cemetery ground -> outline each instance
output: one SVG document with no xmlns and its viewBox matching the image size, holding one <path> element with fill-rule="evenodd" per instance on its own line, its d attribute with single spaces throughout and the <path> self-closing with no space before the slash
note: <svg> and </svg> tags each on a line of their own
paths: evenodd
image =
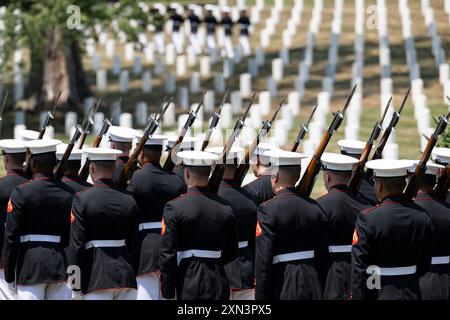
<svg viewBox="0 0 450 320">
<path fill-rule="evenodd" d="M 134 108 L 137 102 L 145 101 L 149 107 L 149 112 L 155 112 L 165 94 L 164 83 L 164 74 L 160 76 L 153 75 L 153 65 L 142 60 L 144 70 L 152 70 L 152 93 L 142 93 L 142 76 L 133 74 L 133 61 L 122 60 L 122 70 L 129 70 L 130 78 L 128 93 L 120 93 L 118 76 L 112 75 L 113 60 L 102 54 L 105 46 L 97 45 L 97 51 L 102 55 L 101 68 L 107 70 L 108 84 L 106 90 L 101 92 L 96 89 L 96 74 L 92 67 L 92 59 L 84 55 L 84 63 L 94 95 L 103 99 L 103 104 L 99 111 L 109 115 L 111 104 L 123 95 L 122 112 L 129 112 L 134 115 Z M 423 17 L 421 13 L 419 0 L 409 0 L 413 33 L 424 86 L 423 91 L 427 98 L 427 105 L 433 118 L 447 112 L 448 108 L 443 101 L 442 87 L 439 81 L 439 73 L 431 52 L 431 43 Z M 300 124 L 306 121 L 312 108 L 316 103 L 326 72 L 328 49 L 330 43 L 334 1 L 325 0 L 322 15 L 322 23 L 316 38 L 316 45 L 314 49 L 314 61 L 310 70 L 310 79 L 305 86 L 305 94 L 301 101 L 301 108 L 293 127 L 289 132 L 289 143 L 283 147 L 289 148 L 298 132 Z M 380 73 L 377 29 L 369 30 L 365 24 L 364 68 L 363 73 L 363 94 L 359 136 L 360 140 L 367 140 L 375 123 L 380 117 Z M 339 40 L 339 55 L 335 78 L 333 94 L 330 99 L 331 111 L 342 109 L 351 88 L 352 64 L 355 60 L 354 47 L 355 34 L 354 30 L 355 14 L 354 1 L 348 0 L 344 2 L 342 31 Z M 402 34 L 402 26 L 397 1 L 386 1 L 388 12 L 388 32 L 391 55 L 391 69 L 393 84 L 393 105 L 397 110 L 410 84 Z M 284 67 L 284 77 L 278 84 L 278 94 L 276 99 L 272 99 L 272 106 L 277 106 L 285 95 L 294 90 L 293 83 L 298 74 L 297 67 L 304 54 L 309 21 L 312 13 L 313 0 L 305 0 L 300 25 L 289 49 L 289 64 Z M 399 146 L 399 159 L 419 159 L 420 137 L 417 128 L 417 121 L 414 117 L 413 105 L 410 97 L 407 103 L 396 131 L 396 142 Z M 293 1 L 285 0 L 285 7 L 275 34 L 271 37 L 270 47 L 265 49 L 265 64 L 259 68 L 259 76 L 252 79 L 252 90 L 259 92 L 267 90 L 267 77 L 271 75 L 271 60 L 279 56 L 279 49 L 283 47 L 281 30 L 285 28 Z M 443 1 L 432 1 L 437 28 L 442 40 L 442 46 L 449 56 L 450 44 L 449 19 L 443 8 Z M 226 87 L 232 91 L 239 91 L 239 74 L 248 72 L 248 59 L 244 58 L 234 68 L 234 75 L 226 80 Z M 11 99 L 3 119 L 2 139 L 13 137 L 14 115 Z M 260 46 L 259 31 L 263 26 L 263 22 L 270 14 L 272 1 L 266 0 L 266 6 L 261 15 L 261 22 L 253 27 L 252 50 Z M 67 143 L 69 139 L 64 133 L 64 117 L 66 110 L 57 110 L 55 119 L 52 124 L 55 128 L 55 137 Z M 201 79 L 201 89 L 214 90 L 214 73 L 223 71 L 223 63 L 219 60 L 211 69 L 211 77 Z M 178 114 L 188 112 L 178 107 L 178 87 L 189 87 L 189 72 L 183 77 L 177 77 L 177 90 L 172 93 Z M 327 148 L 327 152 L 340 152 L 336 142 L 344 137 L 345 120 L 340 129 L 333 137 Z M 26 123 L 28 129 L 39 130 L 39 117 L 37 113 L 27 112 Z M 316 183 L 312 196 L 317 197 L 325 193 L 321 175 Z M 189 93 L 189 104 L 197 103 L 201 93 Z M 205 112 L 203 127 L 205 131 L 210 121 L 209 114 Z M 220 103 L 223 93 L 215 92 L 215 106 Z M 376 0 L 365 0 L 365 8 L 376 4 Z M 84 144 L 89 146 L 95 138 L 91 133 Z M 116 46 L 116 52 L 123 57 L 124 53 L 123 47 Z M 198 64 L 187 69 L 191 72 L 200 70 Z M 175 73 L 175 66 L 165 66 L 165 73 L 170 70 Z M 177 126 L 170 128 L 162 127 L 163 131 L 175 131 Z M 0 175 L 4 174 L 3 163 L 0 164 Z M 238 43 L 236 29 L 233 42 Z M 11 92 L 13 84 L 5 83 Z M 194 1 L 196 3 L 211 3 L 211 1 Z M 133 122 L 135 128 L 139 128 L 134 117 Z M 78 121 L 84 116 L 80 110 Z M 254 1 L 247 0 L 247 5 L 252 5 Z M 170 40 L 170 36 L 166 34 L 166 43 Z M 244 99 L 243 103 L 244 107 L 249 99 Z M 332 117 L 329 113 L 327 126 Z M 183 4 L 193 1 L 178 1 Z M 431 127 L 435 126 L 431 120 Z"/>
</svg>

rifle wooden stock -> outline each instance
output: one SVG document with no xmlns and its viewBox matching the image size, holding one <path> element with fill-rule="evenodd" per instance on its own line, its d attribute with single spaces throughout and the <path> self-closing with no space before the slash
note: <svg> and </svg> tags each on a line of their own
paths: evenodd
<svg viewBox="0 0 450 320">
<path fill-rule="evenodd" d="M 349 188 L 351 192 L 356 193 L 358 192 L 360 185 L 364 175 L 364 168 L 367 161 L 369 157 L 373 144 L 367 143 L 360 158 L 359 162 L 349 183 Z"/>
<path fill-rule="evenodd" d="M 54 170 L 54 174 L 55 178 L 60 179 L 64 176 L 64 175 L 66 164 L 75 145 L 74 143 L 70 143 L 67 147 L 63 156 L 61 160 L 57 165 Z"/>
<path fill-rule="evenodd" d="M 212 136 L 213 128 L 208 128 L 208 129 L 205 135 L 204 141 L 202 142 L 201 151 L 204 151 L 207 147 L 209 143 L 211 136 Z"/>
<path fill-rule="evenodd" d="M 89 175 L 89 168 L 90 162 L 89 158 L 87 158 L 81 169 L 79 173 L 79 176 L 81 180 L 86 181 Z M 94 148 L 98 148 L 101 142 L 103 136 L 97 135 L 96 140 L 95 138 L 94 142 L 91 147 Z"/>
<path fill-rule="evenodd" d="M 447 196 L 448 190 L 450 186 L 450 164 L 448 164 L 445 169 L 441 174 L 438 179 L 437 183 L 433 191 L 434 195 L 441 200 L 445 201 Z"/>
<path fill-rule="evenodd" d="M 252 143 L 246 152 L 244 157 L 244 161 L 241 162 L 238 166 L 235 173 L 235 180 L 242 184 L 243 181 L 250 167 L 250 159 L 253 155 L 259 143 L 258 139 L 256 138 Z"/>
<path fill-rule="evenodd" d="M 308 165 L 304 174 L 301 179 L 299 184 L 296 188 L 296 192 L 304 196 L 310 196 L 318 173 L 319 173 L 321 165 L 321 161 L 320 159 L 328 144 L 330 140 L 332 135 L 327 131 L 324 135 L 319 145 L 316 150 L 314 155 Z"/>
</svg>

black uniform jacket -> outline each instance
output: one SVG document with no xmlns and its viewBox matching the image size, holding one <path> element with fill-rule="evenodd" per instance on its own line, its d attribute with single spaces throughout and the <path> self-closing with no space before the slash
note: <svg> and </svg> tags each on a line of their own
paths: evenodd
<svg viewBox="0 0 450 320">
<path fill-rule="evenodd" d="M 359 213 L 371 205 L 362 199 L 351 193 L 346 185 L 338 185 L 331 187 L 328 193 L 316 200 L 325 212 L 327 224 L 327 233 L 329 244 L 330 260 L 324 292 L 324 299 L 348 299 L 350 294 L 351 260 L 351 252 L 338 252 L 341 250 L 334 250 L 334 246 L 351 246 L 353 234 L 357 217 Z"/>
<path fill-rule="evenodd" d="M 229 299 L 230 289 L 223 266 L 236 259 L 238 249 L 237 232 L 235 219 L 232 209 L 227 201 L 215 194 L 208 192 L 206 187 L 190 187 L 186 193 L 178 198 L 167 203 L 164 210 L 160 261 L 161 271 L 161 289 L 163 298 L 175 298 L 175 290 L 177 299 Z M 220 251 L 220 258 L 202 257 L 190 257 L 180 260 L 177 266 L 177 255 L 186 250 L 206 250 L 216 252 Z"/>
<path fill-rule="evenodd" d="M 181 25 L 184 21 L 183 17 L 182 16 L 178 14 L 174 14 L 171 18 L 172 22 L 173 22 L 172 27 L 172 32 L 179 32 L 180 30 Z"/>
<path fill-rule="evenodd" d="M 272 188 L 271 179 L 271 175 L 269 174 L 267 175 L 262 175 L 260 176 L 255 180 L 244 186 L 244 188 L 251 191 L 255 193 L 256 201 L 258 205 L 268 200 L 273 198 L 275 194 L 274 193 Z"/>
<path fill-rule="evenodd" d="M 224 33 L 226 36 L 230 36 L 232 35 L 233 23 L 232 19 L 230 17 L 226 17 L 222 19 L 221 23 L 224 29 Z"/>
<path fill-rule="evenodd" d="M 241 16 L 238 20 L 237 22 L 239 23 L 240 30 L 240 34 L 243 35 L 248 36 L 249 32 L 248 29 L 250 25 L 250 21 L 248 17 Z"/>
<path fill-rule="evenodd" d="M 428 271 L 431 261 L 430 249 L 433 229 L 431 220 L 424 209 L 410 201 L 406 201 L 401 194 L 387 197 L 380 202 L 377 206 L 367 209 L 360 214 L 357 219 L 355 232 L 353 237 L 352 258 L 352 299 L 387 299 L 391 300 L 402 299 L 420 299 L 419 283 L 418 278 Z M 372 274 L 377 270 L 372 268 L 368 269 L 371 265 L 380 268 L 392 268 L 416 266 L 417 272 L 412 274 L 394 275 L 383 275 L 376 277 Z M 368 271 L 373 278 L 368 279 Z M 378 289 L 376 279 L 380 280 Z M 371 284 L 369 290 L 367 279 Z"/>
<path fill-rule="evenodd" d="M 65 176 L 62 178 L 62 182 L 66 184 L 68 187 L 72 189 L 74 194 L 79 192 L 87 188 L 92 187 L 92 184 L 87 182 L 83 180 L 77 176 Z"/>
<path fill-rule="evenodd" d="M 190 14 L 188 17 L 188 19 L 190 23 L 190 31 L 192 34 L 196 34 L 198 32 L 198 28 L 201 22 L 198 16 L 194 14 Z"/>
<path fill-rule="evenodd" d="M 8 170 L 6 175 L 0 179 L 0 210 L 1 214 L 0 219 L 0 253 L 1 255 L 3 247 L 5 230 L 5 224 L 7 216 L 7 205 L 11 195 L 13 191 L 17 186 L 22 184 L 28 181 L 24 176 L 23 170 L 19 169 L 20 170 Z M 3 259 L 0 259 L 0 268 L 3 268 Z"/>
<path fill-rule="evenodd" d="M 254 199 L 254 195 L 240 186 L 237 181 L 223 179 L 217 194 L 229 202 L 233 210 L 237 225 L 238 237 L 240 245 L 238 257 L 232 262 L 226 265 L 225 269 L 230 285 L 231 289 L 248 289 L 254 287 L 254 266 L 255 244 L 256 213 L 257 207 Z"/>
<path fill-rule="evenodd" d="M 434 230 L 431 251 L 433 257 L 450 257 L 450 205 L 443 201 L 439 200 L 431 194 L 427 193 L 419 192 L 416 198 L 416 203 L 426 210 L 432 221 Z M 420 280 L 420 286 L 422 295 L 422 299 L 443 300 L 450 300 L 450 263 L 432 263 L 430 269 Z"/>
<path fill-rule="evenodd" d="M 322 210 L 315 200 L 298 196 L 293 187 L 281 191 L 272 199 L 259 206 L 257 216 L 258 221 L 256 229 L 256 251 L 255 268 L 256 284 L 255 296 L 257 300 L 275 299 L 280 300 L 311 299 L 321 299 L 323 290 L 321 279 L 326 270 L 327 250 L 327 243 L 325 229 L 325 217 Z M 299 252 L 302 251 L 314 251 L 314 257 L 274 263 L 279 255 Z"/>
<path fill-rule="evenodd" d="M 161 223 L 165 204 L 169 201 L 174 199 L 186 191 L 185 185 L 176 174 L 165 171 L 158 165 L 156 166 L 147 162 L 141 169 L 135 172 L 128 186 L 128 190 L 133 196 L 139 208 L 139 224 L 155 222 Z M 140 228 L 139 233 L 139 252 L 138 275 L 159 271 L 159 260 L 161 237 L 161 228 L 151 229 Z"/>
<path fill-rule="evenodd" d="M 121 173 L 127 162 L 129 158 L 128 156 L 118 156 L 116 160 L 116 168 L 112 178 L 115 183 L 118 178 L 119 178 Z"/>
<path fill-rule="evenodd" d="M 371 180 L 364 175 L 363 179 L 361 179 L 361 184 L 359 188 L 358 196 L 362 199 L 371 204 L 371 206 L 375 206 L 378 202 L 378 200 L 375 193 L 373 180 Z"/>
<path fill-rule="evenodd" d="M 70 224 L 70 209 L 73 195 L 72 190 L 59 180 L 42 174 L 36 174 L 33 180 L 17 187 L 12 193 L 11 198 L 8 204 L 5 231 L 4 256 L 5 280 L 10 283 L 16 279 L 17 284 L 28 285 L 43 283 L 52 283 L 66 280 L 66 262 L 64 250 L 68 243 Z M 21 236 L 36 235 L 59 236 L 61 242 L 21 242 Z"/>
<path fill-rule="evenodd" d="M 102 289 L 121 288 L 136 288 L 135 269 L 137 253 L 138 221 L 138 208 L 132 196 L 127 192 L 117 188 L 111 179 L 102 179 L 94 182 L 94 186 L 74 195 L 71 217 L 70 245 L 68 252 L 68 264 L 80 266 L 81 272 L 81 288 L 84 293 Z M 125 240 L 125 246 L 107 247 L 95 247 L 86 249 L 85 245 L 90 241 L 96 240 Z"/>
<path fill-rule="evenodd" d="M 176 165 L 173 170 L 172 172 L 178 176 L 184 184 L 185 180 L 184 182 L 184 172 L 185 166 L 181 164 L 180 165 Z"/>
<path fill-rule="evenodd" d="M 206 16 L 204 19 L 205 24 L 206 22 L 206 26 L 207 34 L 209 34 L 210 35 L 215 33 L 216 25 L 217 25 L 217 21 L 215 17 L 211 15 L 212 16 Z"/>
</svg>

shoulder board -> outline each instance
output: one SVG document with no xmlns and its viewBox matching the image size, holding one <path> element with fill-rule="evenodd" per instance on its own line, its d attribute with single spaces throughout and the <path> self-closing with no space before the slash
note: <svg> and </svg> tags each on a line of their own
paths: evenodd
<svg viewBox="0 0 450 320">
<path fill-rule="evenodd" d="M 279 198 L 276 197 L 278 196 L 274 196 L 274 197 L 260 204 L 262 206 L 264 205 L 265 206 L 269 204 L 273 201 Z"/>
<path fill-rule="evenodd" d="M 363 214 L 367 214 L 380 207 L 380 204 L 378 204 L 374 206 L 363 210 L 361 213 Z"/>
<path fill-rule="evenodd" d="M 171 200 L 166 203 L 168 203 L 176 201 L 183 197 L 187 195 L 187 193 L 184 193 L 178 196 L 178 197 Z"/>
</svg>

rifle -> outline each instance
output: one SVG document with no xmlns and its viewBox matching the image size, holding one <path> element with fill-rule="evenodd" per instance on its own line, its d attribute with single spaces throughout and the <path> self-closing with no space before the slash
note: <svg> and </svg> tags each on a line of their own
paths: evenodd
<svg viewBox="0 0 450 320">
<path fill-rule="evenodd" d="M 82 124 L 81 131 L 81 135 L 78 140 L 78 144 L 76 148 L 81 149 L 83 146 L 87 135 L 90 131 L 91 126 L 92 128 L 93 122 L 93 117 L 97 111 L 101 103 L 102 98 L 100 98 L 95 106 L 95 107 L 92 113 L 91 117 L 88 118 L 88 121 L 84 122 L 84 127 Z"/>
<path fill-rule="evenodd" d="M 6 90 L 5 95 L 3 98 L 0 108 L 0 138 L 2 134 L 1 134 L 3 115 L 4 108 L 5 108 L 8 95 L 8 90 Z"/>
<path fill-rule="evenodd" d="M 46 129 L 50 124 L 51 120 L 53 120 L 55 111 L 59 103 L 60 98 L 62 93 L 62 91 L 60 91 L 58 95 L 53 101 L 52 106 L 48 112 L 41 128 L 37 139 L 39 140 L 43 139 L 43 137 L 46 131 Z M 24 171 L 25 175 L 27 178 L 31 178 L 32 174 L 29 157 L 28 157 L 25 163 L 24 167 Z"/>
<path fill-rule="evenodd" d="M 400 117 L 402 111 L 405 106 L 406 101 L 409 95 L 410 91 L 411 88 L 409 88 L 403 100 L 399 110 L 398 112 L 394 112 L 392 116 L 391 120 L 387 127 L 386 127 L 378 145 L 372 157 L 372 160 L 381 159 L 384 148 L 386 144 L 393 129 L 395 129 L 395 128 L 399 121 Z M 371 169 L 367 169 L 366 174 L 369 178 L 373 177 L 373 170 Z"/>
<path fill-rule="evenodd" d="M 302 195 L 307 196 L 311 194 L 314 184 L 316 178 L 320 170 L 321 166 L 321 157 L 327 146 L 334 132 L 337 131 L 343 121 L 346 111 L 357 88 L 357 84 L 355 84 L 350 94 L 342 111 L 333 112 L 334 118 L 329 128 L 325 133 L 312 158 L 308 165 L 304 174 L 301 179 L 300 183 L 296 188 L 296 192 Z"/>
<path fill-rule="evenodd" d="M 439 122 L 434 132 L 429 139 L 418 165 L 417 165 L 414 173 L 411 177 L 405 190 L 404 195 L 407 200 L 411 200 L 415 197 L 420 186 L 421 181 L 426 170 L 426 165 L 431 155 L 431 153 L 439 137 L 445 130 L 448 124 L 448 122 L 450 115 L 449 111 L 446 116 L 443 115 L 439 117 Z"/>
<path fill-rule="evenodd" d="M 275 111 L 272 116 L 270 120 L 264 120 L 262 126 L 255 139 L 250 146 L 246 152 L 244 159 L 238 166 L 235 173 L 235 180 L 241 185 L 248 171 L 250 164 L 250 160 L 262 138 L 264 138 L 269 132 L 272 126 L 273 121 L 276 119 L 277 115 L 285 103 L 287 98 L 284 98 Z M 255 94 L 252 97 L 253 100 Z"/>
<path fill-rule="evenodd" d="M 95 110 L 94 106 L 91 107 L 83 120 L 82 125 L 78 124 L 74 133 L 67 147 L 61 160 L 57 165 L 54 170 L 54 176 L 58 179 L 62 178 L 64 174 L 65 170 L 65 166 L 76 143 L 79 140 L 86 128 L 89 128 L 89 124 L 93 115 Z"/>
<path fill-rule="evenodd" d="M 359 162 L 351 179 L 349 183 L 349 188 L 352 193 L 357 193 L 362 179 L 364 174 L 364 169 L 365 165 L 368 160 L 371 151 L 374 143 L 378 138 L 382 130 L 382 124 L 384 120 L 391 103 L 392 97 L 388 101 L 382 116 L 380 120 L 375 124 L 372 132 L 370 137 L 367 142 L 363 152 L 360 157 Z"/>
<path fill-rule="evenodd" d="M 298 148 L 298 147 L 303 140 L 308 130 L 309 125 L 318 107 L 317 103 L 316 105 L 313 109 L 307 122 L 300 125 L 300 130 L 294 142 L 293 146 L 291 150 L 292 152 L 296 152 Z"/>
<path fill-rule="evenodd" d="M 205 90 L 202 94 L 200 101 L 195 111 L 191 110 L 189 114 L 188 118 L 183 126 L 180 131 L 177 139 L 173 146 L 170 150 L 167 158 L 164 164 L 163 168 L 167 171 L 171 172 L 175 166 L 175 164 L 172 158 L 173 156 L 174 151 L 179 144 L 181 144 L 185 136 L 197 117 L 197 115 L 199 111 L 203 104 L 204 96 L 206 92 Z"/>
<path fill-rule="evenodd" d="M 94 148 L 98 148 L 101 142 L 104 135 L 108 132 L 109 128 L 112 124 L 111 122 L 114 118 L 116 115 L 118 111 L 121 104 L 122 98 L 122 96 L 116 104 L 116 106 L 111 114 L 109 118 L 105 118 L 103 121 L 103 125 L 99 133 L 96 138 L 91 147 Z M 90 162 L 89 158 L 87 158 L 84 164 L 79 173 L 79 177 L 84 181 L 86 181 L 89 175 L 89 168 Z"/>
<path fill-rule="evenodd" d="M 45 119 L 39 133 L 38 140 L 43 139 L 46 129 L 50 124 L 51 120 L 53 120 L 55 111 L 59 103 L 60 98 L 62 94 L 62 91 L 60 91 L 57 97 L 54 99 L 52 108 L 48 111 Z"/>
<path fill-rule="evenodd" d="M 136 146 L 132 154 L 129 158 L 123 169 L 120 174 L 119 178 L 116 182 L 116 186 L 120 188 L 125 189 L 128 181 L 136 169 L 139 154 L 141 153 L 144 146 L 149 137 L 152 136 L 157 129 L 159 125 L 160 121 L 167 110 L 171 102 L 172 98 L 165 99 L 164 107 L 159 115 L 155 114 L 154 117 L 150 116 L 149 121 L 146 127 L 140 140 Z"/>
<path fill-rule="evenodd" d="M 221 182 L 225 169 L 226 160 L 231 149 L 234 143 L 240 134 L 245 123 L 246 118 L 253 103 L 256 93 L 254 93 L 242 117 L 239 118 L 236 123 L 232 133 L 228 139 L 225 145 L 221 156 L 222 162 L 220 163 L 216 163 L 212 171 L 211 177 L 208 182 L 208 187 L 211 192 L 217 193 L 220 186 L 220 182 Z"/>
<path fill-rule="evenodd" d="M 438 179 L 437 183 L 433 191 L 436 197 L 437 197 L 442 200 L 445 200 L 448 192 L 448 190 L 450 187 L 450 164 L 447 164 L 446 168 L 445 169 L 441 174 Z M 450 99 L 447 95 L 447 99 L 450 103 Z"/>
<path fill-rule="evenodd" d="M 201 151 L 204 151 L 207 147 L 208 145 L 213 131 L 217 126 L 220 119 L 220 115 L 223 107 L 225 103 L 227 97 L 228 97 L 229 92 L 227 89 L 227 91 L 223 97 L 221 104 L 218 111 L 214 112 L 212 115 L 212 119 L 209 127 L 207 131 L 203 142 L 201 147 Z"/>
</svg>

